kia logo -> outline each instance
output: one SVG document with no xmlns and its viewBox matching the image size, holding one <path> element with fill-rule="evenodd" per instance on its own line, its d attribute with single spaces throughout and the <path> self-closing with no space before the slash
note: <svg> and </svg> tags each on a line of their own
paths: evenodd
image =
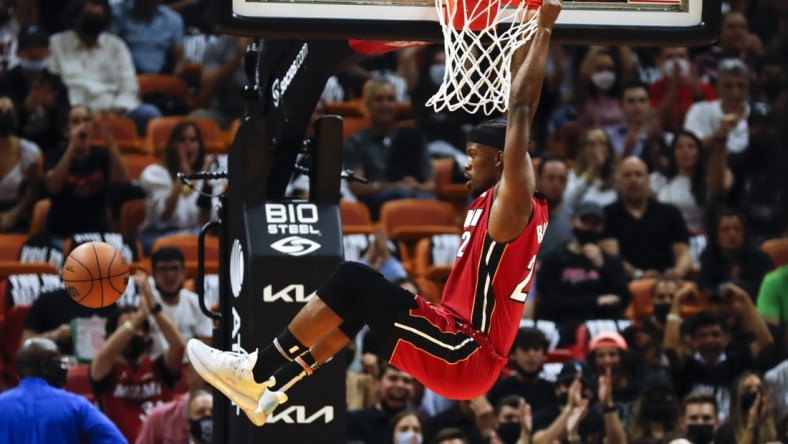
<svg viewBox="0 0 788 444">
<path fill-rule="evenodd" d="M 296 236 L 291 236 L 282 239 L 271 244 L 272 248 L 279 252 L 293 256 L 302 256 L 313 252 L 320 248 L 321 245 L 311 240 Z"/>
</svg>

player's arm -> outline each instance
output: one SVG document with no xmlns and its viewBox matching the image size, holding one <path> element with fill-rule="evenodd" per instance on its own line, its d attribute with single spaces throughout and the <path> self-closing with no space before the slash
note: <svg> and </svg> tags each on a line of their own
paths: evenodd
<svg viewBox="0 0 788 444">
<path fill-rule="evenodd" d="M 496 198 L 492 207 L 489 225 L 490 236 L 495 240 L 501 242 L 508 242 L 518 237 L 528 224 L 532 209 L 531 199 L 535 185 L 535 173 L 527 150 L 530 137 L 530 126 L 539 101 L 549 49 L 550 38 L 553 26 L 561 9 L 561 0 L 545 0 L 537 13 L 537 28 L 522 64 L 517 63 L 526 49 L 522 48 L 514 54 L 513 67 L 518 67 L 512 82 L 512 89 L 510 98 L 505 148 L 503 154 L 503 174 L 496 191 Z"/>
</svg>

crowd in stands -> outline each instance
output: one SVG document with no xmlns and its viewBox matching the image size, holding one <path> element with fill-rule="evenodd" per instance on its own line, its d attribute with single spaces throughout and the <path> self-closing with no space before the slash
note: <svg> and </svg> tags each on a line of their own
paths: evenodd
<svg viewBox="0 0 788 444">
<path fill-rule="evenodd" d="M 485 396 L 460 402 L 442 398 L 381 358 L 379 345 L 363 332 L 355 341 L 347 378 L 348 444 L 696 443 L 788 443 L 788 124 L 788 6 L 784 0 L 725 1 L 719 41 L 707 47 L 613 47 L 553 44 L 529 150 L 535 165 L 537 188 L 548 201 L 550 221 L 534 268 L 536 275 L 506 371 Z M 75 442 L 206 443 L 211 439 L 212 394 L 183 358 L 188 339 L 211 340 L 213 321 L 201 312 L 193 286 L 193 266 L 187 243 L 205 222 L 215 218 L 225 181 L 197 181 L 185 187 L 176 173 L 226 168 L 227 147 L 243 113 L 244 52 L 251 39 L 213 34 L 206 16 L 208 0 L 0 0 L 0 243 L 18 242 L 8 259 L 39 275 L 4 274 L 0 289 L 0 442 L 32 442 L 24 423 Z M 486 117 L 423 107 L 444 78 L 445 53 L 439 44 L 366 57 L 331 76 L 310 123 L 324 114 L 341 114 L 345 123 L 344 166 L 369 182 L 342 183 L 343 210 L 355 208 L 362 221 L 345 222 L 345 259 L 363 261 L 397 284 L 436 303 L 461 241 L 458 229 L 465 220 L 465 133 Z M 102 240 L 118 247 L 133 265 L 129 288 L 116 305 L 95 311 L 76 304 L 55 277 L 70 249 L 89 240 Z M 409 204 L 423 214 L 444 214 L 440 229 L 414 235 L 394 228 L 395 202 Z M 308 198 L 308 178 L 296 173 L 287 193 L 296 198 Z M 151 79 L 170 82 L 167 87 L 150 87 Z"/>
</svg>

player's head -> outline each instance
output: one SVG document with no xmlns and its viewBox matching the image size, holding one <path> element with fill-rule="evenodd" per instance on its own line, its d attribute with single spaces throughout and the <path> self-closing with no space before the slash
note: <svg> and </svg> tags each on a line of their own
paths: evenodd
<svg viewBox="0 0 788 444">
<path fill-rule="evenodd" d="M 30 338 L 25 340 L 15 355 L 15 361 L 18 373 L 20 378 L 35 377 L 43 379 L 51 385 L 55 387 L 61 388 L 65 385 L 68 365 L 54 341 L 44 338 Z"/>
<path fill-rule="evenodd" d="M 176 297 L 180 291 L 186 278 L 186 272 L 184 255 L 179 249 L 172 247 L 163 247 L 154 251 L 151 256 L 151 263 L 154 281 L 156 287 L 163 298 L 168 299 Z"/>
<path fill-rule="evenodd" d="M 497 118 L 482 123 L 473 128 L 468 135 L 466 146 L 468 157 L 464 167 L 466 177 L 469 179 L 468 186 L 472 197 L 477 197 L 485 191 L 496 184 L 501 179 L 503 168 L 503 152 L 505 144 L 507 123 L 506 118 Z"/>
<path fill-rule="evenodd" d="M 150 337 L 150 325 L 148 321 L 144 320 L 134 334 L 132 338 L 121 352 L 121 356 L 130 363 L 137 363 L 142 356 L 151 350 L 152 340 Z M 131 321 L 136 315 L 138 308 L 129 305 L 120 306 L 112 313 L 108 317 L 105 326 L 105 332 L 107 339 L 122 325 L 127 321 Z"/>
</svg>

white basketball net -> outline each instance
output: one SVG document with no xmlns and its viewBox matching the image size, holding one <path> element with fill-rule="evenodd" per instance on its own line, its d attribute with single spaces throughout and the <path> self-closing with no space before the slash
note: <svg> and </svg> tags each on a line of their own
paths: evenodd
<svg viewBox="0 0 788 444">
<path fill-rule="evenodd" d="M 438 112 L 447 109 L 452 112 L 461 109 L 473 114 L 481 110 L 488 115 L 496 111 L 503 112 L 508 108 L 511 79 L 510 67 L 512 54 L 532 37 L 537 27 L 535 14 L 530 13 L 535 8 L 523 2 L 516 8 L 507 6 L 507 2 L 499 0 L 447 0 L 435 0 L 438 14 L 443 32 L 446 58 L 444 78 L 439 90 L 426 104 Z M 471 22 L 484 20 L 491 25 L 480 31 L 471 29 Z M 499 32 L 498 24 L 510 22 L 511 26 Z M 459 29 L 454 26 L 460 22 L 463 26 Z"/>
</svg>

